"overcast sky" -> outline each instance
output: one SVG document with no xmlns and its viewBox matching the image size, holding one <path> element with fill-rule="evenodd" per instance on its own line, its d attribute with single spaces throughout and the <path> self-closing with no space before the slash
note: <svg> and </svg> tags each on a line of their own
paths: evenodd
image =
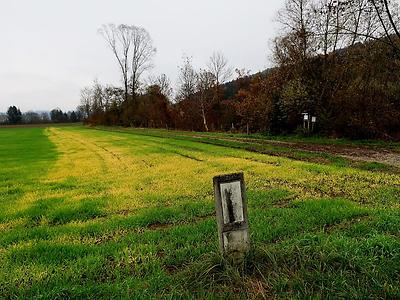
<svg viewBox="0 0 400 300">
<path fill-rule="evenodd" d="M 120 78 L 114 57 L 97 31 L 102 24 L 111 23 L 141 26 L 147 29 L 152 37 L 158 52 L 154 60 L 155 68 L 150 72 L 155 75 L 166 73 L 175 87 L 179 67 L 184 53 L 193 57 L 195 66 L 200 67 L 204 66 L 213 51 L 222 51 L 234 68 L 245 68 L 255 72 L 262 70 L 270 65 L 269 58 L 270 40 L 275 36 L 278 25 L 274 22 L 277 10 L 283 5 L 284 0 L 267 1 L 263 0 L 131 0 L 0 0 L 0 112 L 5 111 L 9 105 L 18 105 L 22 111 L 35 110 L 47 110 L 58 107 L 64 110 L 73 110 L 79 103 L 80 88 L 91 84 L 96 77 L 101 83 L 120 85 Z"/>
</svg>

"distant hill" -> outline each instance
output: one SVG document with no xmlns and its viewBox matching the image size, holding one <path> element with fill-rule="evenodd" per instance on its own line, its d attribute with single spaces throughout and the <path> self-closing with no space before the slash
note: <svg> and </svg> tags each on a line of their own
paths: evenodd
<svg viewBox="0 0 400 300">
<path fill-rule="evenodd" d="M 248 89 L 253 78 L 258 77 L 267 77 L 269 73 L 275 69 L 276 68 L 270 68 L 263 71 L 259 72 L 240 78 L 231 81 L 224 84 L 223 83 L 224 93 L 224 99 L 232 99 L 237 94 L 238 90 L 243 89 Z"/>
</svg>

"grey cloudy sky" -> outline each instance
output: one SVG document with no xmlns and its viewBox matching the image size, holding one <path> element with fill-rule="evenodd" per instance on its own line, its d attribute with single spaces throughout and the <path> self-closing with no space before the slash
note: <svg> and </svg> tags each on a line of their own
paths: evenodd
<svg viewBox="0 0 400 300">
<path fill-rule="evenodd" d="M 192 56 L 197 67 L 204 66 L 213 51 L 221 51 L 228 59 L 233 68 L 245 68 L 255 72 L 263 69 L 269 65 L 268 51 L 271 39 L 276 33 L 277 25 L 274 21 L 277 11 L 283 4 L 284 0 L 265 1 L 261 0 L 127 0 L 0 0 L 0 112 L 5 111 L 9 105 L 18 105 L 22 111 L 35 110 L 46 110 L 58 107 L 64 110 L 75 109 L 79 102 L 80 88 L 91 84 L 96 77 L 101 83 L 120 84 L 120 79 L 117 67 L 111 53 L 97 30 L 102 24 L 111 23 L 141 26 L 147 29 L 151 35 L 157 48 L 157 54 L 154 61 L 156 67 L 150 72 L 155 75 L 165 73 L 171 78 L 172 84 L 176 83 L 178 70 L 183 54 Z"/>
</svg>

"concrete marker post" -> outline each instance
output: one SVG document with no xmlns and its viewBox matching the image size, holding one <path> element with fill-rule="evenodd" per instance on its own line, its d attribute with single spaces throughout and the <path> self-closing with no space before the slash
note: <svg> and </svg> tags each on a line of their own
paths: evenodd
<svg viewBox="0 0 400 300">
<path fill-rule="evenodd" d="M 243 262 L 246 254 L 250 248 L 250 242 L 248 222 L 247 205 L 246 190 L 243 173 L 237 173 L 221 176 L 217 176 L 213 178 L 216 209 L 217 221 L 218 225 L 219 243 L 221 253 L 229 260 L 235 264 L 239 264 Z"/>
</svg>

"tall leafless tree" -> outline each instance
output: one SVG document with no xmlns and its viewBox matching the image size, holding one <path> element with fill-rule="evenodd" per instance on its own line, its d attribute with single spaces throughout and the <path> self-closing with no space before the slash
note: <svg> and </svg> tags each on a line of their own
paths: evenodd
<svg viewBox="0 0 400 300">
<path fill-rule="evenodd" d="M 278 21 L 283 27 L 284 34 L 296 37 L 295 41 L 292 37 L 292 40 L 296 42 L 296 47 L 299 51 L 300 57 L 303 60 L 307 59 L 311 54 L 315 47 L 313 43 L 313 37 L 314 31 L 311 29 L 314 23 L 313 12 L 313 5 L 312 0 L 285 0 L 285 6 L 282 10 L 278 12 Z"/>
<path fill-rule="evenodd" d="M 331 39 L 330 35 L 331 25 L 330 27 L 333 17 L 333 4 L 334 0 L 321 0 L 320 2 L 316 3 L 313 9 L 315 13 L 316 29 L 316 33 L 320 38 L 320 42 L 318 45 L 319 48 L 321 48 L 324 55 L 326 57 L 328 53 L 329 49 L 331 45 Z"/>
<path fill-rule="evenodd" d="M 84 87 L 81 91 L 80 99 L 80 103 L 79 110 L 84 114 L 84 118 L 86 118 L 86 119 L 90 117 L 92 101 L 92 97 L 93 93 L 91 88 L 89 87 Z"/>
<path fill-rule="evenodd" d="M 140 79 L 143 73 L 147 70 L 152 68 L 152 59 L 156 53 L 156 49 L 153 45 L 153 41 L 149 33 L 143 28 L 134 26 L 130 26 L 131 36 L 132 40 L 131 73 L 131 86 L 133 98 L 135 98 L 140 84 Z"/>
<path fill-rule="evenodd" d="M 196 94 L 198 99 L 199 108 L 203 122 L 204 128 L 208 133 L 209 130 L 206 113 L 209 109 L 213 99 L 213 88 L 215 84 L 216 80 L 215 75 L 210 72 L 206 70 L 200 70 L 197 77 L 197 90 Z"/>
<path fill-rule="evenodd" d="M 194 68 L 192 64 L 192 58 L 185 56 L 183 59 L 183 64 L 179 68 L 179 72 L 178 85 L 176 99 L 178 102 L 184 100 L 189 100 L 193 98 L 196 92 L 197 78 L 197 73 Z"/>
<path fill-rule="evenodd" d="M 109 25 L 104 25 L 99 29 L 99 33 L 103 36 L 114 55 L 117 60 L 121 72 L 124 88 L 124 99 L 127 103 L 128 99 L 129 75 L 129 56 L 132 44 L 132 36 L 130 27 L 122 24 L 117 26 L 114 24 L 107 24 Z"/>
<path fill-rule="evenodd" d="M 399 19 L 395 20 L 393 13 L 390 8 L 389 1 L 387 0 L 383 0 L 384 5 L 385 7 L 385 11 L 386 13 L 393 30 L 397 36 L 399 39 L 400 37 Z M 398 7 L 399 6 L 395 7 L 398 8 Z M 399 17 L 398 15 L 396 16 Z M 395 3 L 394 1 L 393 3 Z M 398 13 L 398 11 L 396 12 Z"/>
<path fill-rule="evenodd" d="M 399 7 L 397 1 L 381 0 L 370 0 L 370 1 L 375 9 L 376 14 L 378 17 L 387 40 L 388 40 L 390 45 L 393 47 L 396 52 L 399 59 L 400 59 L 400 48 L 399 43 L 394 40 L 394 36 L 400 39 L 400 33 L 399 29 L 400 24 L 399 15 Z"/>
<path fill-rule="evenodd" d="M 232 75 L 232 70 L 228 64 L 227 60 L 222 53 L 218 52 L 214 52 L 210 58 L 208 63 L 207 66 L 208 70 L 207 71 L 211 74 L 212 74 L 215 80 L 215 85 L 218 86 L 228 80 L 229 80 Z"/>
<path fill-rule="evenodd" d="M 130 26 L 123 24 L 117 26 L 114 24 L 109 24 L 107 25 L 103 25 L 99 30 L 100 34 L 103 36 L 118 62 L 122 75 L 125 95 L 124 96 L 126 102 L 128 101 L 129 87 L 130 87 L 134 99 L 136 96 L 140 81 L 141 75 L 147 70 L 152 67 L 152 59 L 156 52 L 156 50 L 153 46 L 153 42 L 148 32 L 143 28 L 135 26 Z"/>
<path fill-rule="evenodd" d="M 221 99 L 221 85 L 227 81 L 231 78 L 233 73 L 232 69 L 229 65 L 227 60 L 222 53 L 218 52 L 214 52 L 210 58 L 207 67 L 207 73 L 211 74 L 214 79 L 214 87 L 213 89 L 214 93 L 213 100 L 217 102 Z"/>
<path fill-rule="evenodd" d="M 335 29 L 340 35 L 350 37 L 348 44 L 343 46 L 353 45 L 357 42 L 364 42 L 370 40 L 376 40 L 391 46 L 400 56 L 400 49 L 399 45 L 395 40 L 395 36 L 400 39 L 399 24 L 399 8 L 397 0 L 348 0 L 346 1 L 335 1 L 336 3 L 337 10 L 347 22 L 343 22 L 335 24 Z"/>
</svg>

